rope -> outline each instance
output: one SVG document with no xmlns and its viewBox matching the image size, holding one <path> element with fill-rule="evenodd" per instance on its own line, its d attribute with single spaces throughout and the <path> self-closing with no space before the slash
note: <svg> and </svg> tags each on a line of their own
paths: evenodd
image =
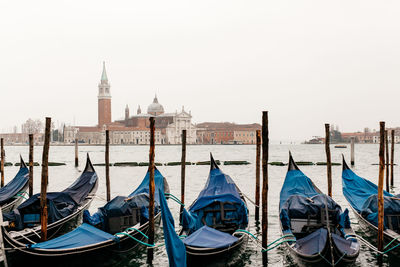
<svg viewBox="0 0 400 267">
<path fill-rule="evenodd" d="M 163 193 L 167 196 L 168 196 L 173 200 L 179 204 L 184 207 L 186 205 L 182 203 L 177 197 L 170 193 Z"/>
<path fill-rule="evenodd" d="M 389 242 L 383 249 L 385 249 L 390 246 L 393 242 L 399 238 L 400 238 L 400 235 L 398 236 Z"/>
<path fill-rule="evenodd" d="M 131 227 L 132 228 L 128 228 L 124 231 L 133 230 L 134 230 L 138 232 L 143 235 L 146 239 L 149 239 L 149 237 L 138 229 Z"/>
<path fill-rule="evenodd" d="M 255 205 L 257 204 L 246 195 L 242 192 L 240 193 L 251 203 L 256 207 L 259 207 L 259 205 Z"/>
<path fill-rule="evenodd" d="M 119 232 L 121 233 L 116 233 L 115 236 L 120 235 L 124 235 L 129 237 L 141 244 L 152 248 L 156 246 L 153 244 L 149 244 L 142 241 L 136 238 L 129 234 L 124 232 Z"/>
<path fill-rule="evenodd" d="M 247 234 L 252 237 L 258 243 L 257 245 L 262 249 L 262 252 L 266 252 L 271 250 L 275 248 L 284 243 L 289 242 L 294 242 L 297 240 L 295 239 L 288 239 L 284 240 L 281 239 L 288 237 L 294 237 L 294 235 L 292 234 L 287 234 L 280 237 L 274 241 L 267 245 L 267 249 L 258 244 L 261 243 L 261 242 L 256 236 L 251 233 L 247 231 L 242 229 L 238 229 L 232 234 L 234 235 L 237 233 L 243 233 Z M 278 242 L 278 243 L 274 246 L 270 248 L 269 247 L 276 243 L 277 241 Z M 280 240 L 283 240 L 280 242 L 279 243 L 278 241 Z"/>
</svg>

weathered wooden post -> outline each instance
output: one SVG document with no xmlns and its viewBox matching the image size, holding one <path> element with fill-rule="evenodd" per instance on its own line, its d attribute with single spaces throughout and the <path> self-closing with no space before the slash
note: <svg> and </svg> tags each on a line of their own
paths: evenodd
<svg viewBox="0 0 400 267">
<path fill-rule="evenodd" d="M 30 198 L 33 194 L 33 173 L 34 161 L 33 163 L 34 145 L 33 134 L 29 134 L 29 196 Z"/>
<path fill-rule="evenodd" d="M 355 137 L 351 137 L 351 166 L 354 166 L 355 164 L 355 147 L 353 146 L 355 146 L 354 142 L 355 144 Z"/>
<path fill-rule="evenodd" d="M 267 248 L 268 238 L 268 171 L 269 141 L 268 118 L 268 111 L 263 111 L 262 120 L 262 173 L 263 177 L 262 194 L 262 247 Z M 266 252 L 263 255 L 263 265 L 267 266 L 268 262 L 268 256 Z"/>
<path fill-rule="evenodd" d="M 150 244 L 154 244 L 154 200 L 155 190 L 154 173 L 155 165 L 154 167 L 155 145 L 154 135 L 155 131 L 155 121 L 154 117 L 150 117 L 150 140 L 149 163 L 149 172 L 150 170 L 149 188 L 149 236 L 148 234 L 149 239 L 148 239 Z M 147 251 L 147 263 L 151 265 L 153 258 L 153 248 L 149 248 Z"/>
<path fill-rule="evenodd" d="M 0 186 L 3 187 L 4 185 L 4 163 L 5 159 L 4 146 L 4 140 L 2 137 L 0 140 L 0 150 L 1 160 L 0 164 L 1 178 L 1 182 Z"/>
<path fill-rule="evenodd" d="M 328 190 L 328 194 L 331 198 L 332 196 L 332 179 L 331 162 L 330 143 L 330 124 L 325 124 L 325 146 L 327 161 L 327 178 Z"/>
<path fill-rule="evenodd" d="M 259 217 L 260 197 L 260 166 L 261 146 L 261 132 L 260 130 L 256 130 L 256 180 L 255 199 L 255 204 L 256 202 L 255 211 L 255 220 L 258 221 L 259 221 Z"/>
<path fill-rule="evenodd" d="M 181 135 L 182 141 L 182 145 L 181 164 L 181 203 L 184 204 L 185 186 L 185 177 L 186 159 L 186 142 L 187 132 L 186 130 L 182 130 L 182 137 Z M 180 220 L 179 220 L 181 223 L 182 217 L 183 207 L 181 204 L 180 211 Z"/>
<path fill-rule="evenodd" d="M 385 161 L 385 157 L 384 153 L 385 149 L 385 122 L 381 121 L 383 122 L 380 122 L 380 136 L 379 159 L 379 169 L 378 192 L 378 250 L 381 251 L 383 250 L 383 244 L 384 216 L 384 208 L 383 187 L 384 179 Z"/>
<path fill-rule="evenodd" d="M 388 139 L 388 130 L 385 130 L 385 155 L 386 161 L 385 159 L 386 179 L 386 191 L 389 192 L 389 170 L 390 172 L 389 165 L 389 156 Z"/>
<path fill-rule="evenodd" d="M 50 138 L 51 122 L 51 118 L 47 117 L 46 118 L 45 137 L 42 158 L 42 164 L 41 187 L 40 202 L 41 218 L 41 240 L 42 242 L 47 240 L 47 222 L 48 218 L 47 203 L 47 196 L 48 174 L 48 162 L 49 148 Z"/>
<path fill-rule="evenodd" d="M 79 166 L 78 153 L 78 138 L 75 138 L 75 167 L 78 167 Z"/>
<path fill-rule="evenodd" d="M 395 130 L 392 130 L 391 133 L 391 165 L 390 163 L 391 169 L 391 185 L 393 188 L 394 184 L 394 153 L 395 137 Z"/>
<path fill-rule="evenodd" d="M 110 183 L 109 166 L 109 145 L 110 141 L 109 136 L 109 130 L 106 130 L 106 140 L 105 157 L 105 163 L 106 181 L 106 195 L 107 201 L 108 203 L 111 199 L 110 190 Z"/>
</svg>

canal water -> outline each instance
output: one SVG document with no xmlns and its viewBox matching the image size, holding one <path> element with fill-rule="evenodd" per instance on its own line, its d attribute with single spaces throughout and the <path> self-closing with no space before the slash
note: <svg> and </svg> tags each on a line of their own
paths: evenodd
<svg viewBox="0 0 400 267">
<path fill-rule="evenodd" d="M 222 171 L 231 176 L 244 194 L 254 200 L 255 186 L 255 146 L 245 145 L 195 145 L 187 147 L 187 161 L 193 162 L 209 160 L 209 152 L 213 153 L 215 159 L 222 160 L 248 160 L 251 165 L 229 166 L 221 166 Z M 79 146 L 79 168 L 74 168 L 74 146 L 50 146 L 49 161 L 66 163 L 66 166 L 49 167 L 49 192 L 62 190 L 71 184 L 80 174 L 84 167 L 87 152 L 94 163 L 104 163 L 104 147 L 98 146 Z M 280 237 L 278 209 L 279 194 L 288 167 L 269 166 L 269 230 L 268 234 L 270 242 Z M 269 161 L 282 161 L 287 163 L 289 149 L 296 161 L 308 161 L 317 162 L 326 160 L 324 145 L 270 145 Z M 148 167 L 110 167 L 111 187 L 112 198 L 118 195 L 128 195 L 139 185 L 146 173 Z M 378 163 L 378 145 L 372 144 L 357 144 L 354 171 L 359 175 L 377 183 L 378 177 Z M 210 166 L 202 166 L 192 165 L 186 167 L 186 186 L 185 201 L 188 205 L 194 201 L 207 180 Z M 149 146 L 110 146 L 110 163 L 127 161 L 148 162 Z M 323 191 L 327 192 L 326 173 L 326 166 L 300 166 L 301 170 Z M 163 163 L 181 160 L 181 146 L 156 146 L 155 153 L 155 161 Z M 180 166 L 160 166 L 159 169 L 168 181 L 172 195 L 180 196 Z M 261 265 L 262 254 L 253 242 L 249 241 L 246 251 L 234 266 L 257 266 Z M 333 188 L 333 198 L 343 209 L 350 208 L 342 193 L 341 180 L 341 166 L 332 166 Z M 105 203 L 105 167 L 95 167 L 99 177 L 98 198 L 91 204 L 91 212 L 94 212 Z M 294 262 L 286 256 L 284 250 L 279 248 L 269 252 L 268 257 L 271 266 L 297 266 Z M 19 162 L 19 154 L 28 162 L 28 146 L 5 146 L 6 160 L 13 163 Z M 354 266 L 375 266 L 377 263 L 375 254 L 363 245 L 360 255 Z M 349 163 L 350 157 L 350 147 L 342 149 L 335 148 L 331 145 L 332 162 L 341 162 L 341 155 L 344 154 Z M 156 250 L 155 255 L 154 266 L 168 266 L 168 260 L 165 248 L 161 247 Z M 146 257 L 144 252 L 119 266 L 138 266 L 145 265 Z M 248 202 L 250 216 L 251 232 L 257 234 L 260 230 L 254 219 L 254 206 Z M 40 179 L 41 167 L 34 167 L 34 192 L 38 193 L 40 189 Z M 6 182 L 13 178 L 19 167 L 5 167 Z M 179 207 L 177 203 L 170 201 L 169 205 L 177 226 Z M 395 183 L 394 192 L 400 193 L 398 189 L 400 176 L 399 166 L 395 166 Z M 394 266 L 400 259 L 396 258 L 384 257 L 384 266 Z M 41 162 L 42 147 L 37 146 L 35 150 L 34 157 L 36 162 Z M 350 212 L 353 228 L 358 231 L 359 227 L 354 215 Z M 399 162 L 400 154 L 398 149 L 395 153 L 395 162 Z"/>
</svg>

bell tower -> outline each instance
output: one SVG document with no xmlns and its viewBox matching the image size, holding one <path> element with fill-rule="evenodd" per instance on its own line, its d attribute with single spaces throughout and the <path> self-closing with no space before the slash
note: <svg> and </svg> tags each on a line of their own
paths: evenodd
<svg viewBox="0 0 400 267">
<path fill-rule="evenodd" d="M 111 102 L 110 85 L 108 81 L 107 75 L 106 73 L 105 62 L 103 62 L 103 69 L 102 73 L 101 80 L 98 86 L 99 91 L 98 96 L 98 126 L 101 127 L 106 124 L 111 123 Z"/>
</svg>

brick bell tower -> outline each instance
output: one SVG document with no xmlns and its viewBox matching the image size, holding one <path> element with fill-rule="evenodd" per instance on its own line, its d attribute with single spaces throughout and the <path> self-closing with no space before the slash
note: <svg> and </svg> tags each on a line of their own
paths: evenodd
<svg viewBox="0 0 400 267">
<path fill-rule="evenodd" d="M 98 126 L 101 127 L 106 124 L 111 123 L 111 102 L 110 85 L 108 81 L 107 75 L 106 73 L 105 62 L 103 62 L 103 69 L 101 79 L 101 81 L 98 86 L 99 90 L 98 97 Z"/>
</svg>

